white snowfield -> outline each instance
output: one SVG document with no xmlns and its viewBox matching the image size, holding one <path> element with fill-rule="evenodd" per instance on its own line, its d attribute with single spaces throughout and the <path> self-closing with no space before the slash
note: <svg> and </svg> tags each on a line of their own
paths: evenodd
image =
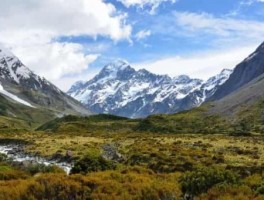
<svg viewBox="0 0 264 200">
<path fill-rule="evenodd" d="M 20 98 L 10 93 L 5 90 L 4 89 L 0 83 L 0 93 L 12 99 L 17 102 L 30 107 L 35 108 L 34 106 L 33 106 L 29 103 L 24 100 L 23 100 Z"/>
</svg>

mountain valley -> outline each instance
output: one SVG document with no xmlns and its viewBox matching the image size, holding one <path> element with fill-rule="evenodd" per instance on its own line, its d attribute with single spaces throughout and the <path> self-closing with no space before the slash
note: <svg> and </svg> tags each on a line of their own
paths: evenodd
<svg viewBox="0 0 264 200">
<path fill-rule="evenodd" d="M 261 55 L 263 44 L 252 55 L 236 66 L 234 70 L 223 70 L 220 74 L 205 81 L 184 76 L 172 78 L 153 74 L 145 70 L 136 71 L 123 61 L 107 65 L 96 77 L 87 82 L 77 82 L 68 93 L 85 104 L 83 105 L 61 91 L 47 80 L 36 75 L 15 58 L 2 52 L 1 68 L 0 107 L 0 147 L 4 152 L 0 157 L 0 199 L 59 199 L 89 199 L 165 199 L 187 200 L 206 199 L 264 199 L 263 184 L 264 180 L 263 173 L 264 157 L 263 144 L 264 122 L 263 113 L 264 109 L 263 74 L 264 61 Z M 91 114 L 90 110 L 94 112 L 115 114 Z M 245 77 L 245 81 L 240 78 L 239 85 L 236 77 Z M 146 105 L 142 107 L 144 101 Z"/>
<path fill-rule="evenodd" d="M 0 200 L 264 200 L 264 13 L 264 0 L 88 0 L 1 0 L 0 25 Z"/>
</svg>

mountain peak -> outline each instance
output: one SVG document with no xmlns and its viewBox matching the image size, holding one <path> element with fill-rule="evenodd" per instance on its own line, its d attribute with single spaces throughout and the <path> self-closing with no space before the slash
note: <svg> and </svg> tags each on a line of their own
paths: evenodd
<svg viewBox="0 0 264 200">
<path fill-rule="evenodd" d="M 175 79 L 189 79 L 191 78 L 187 75 L 179 75 L 175 77 L 173 78 Z"/>
<path fill-rule="evenodd" d="M 187 75 L 180 75 L 178 76 L 177 76 L 173 78 L 173 82 L 176 84 L 182 84 L 190 82 L 192 79 Z"/>
<path fill-rule="evenodd" d="M 102 79 L 106 81 L 110 79 L 123 79 L 131 76 L 135 71 L 136 70 L 131 67 L 130 66 L 128 62 L 122 60 L 118 60 L 116 61 L 115 61 L 106 65 L 94 79 L 95 81 L 102 80 Z"/>
<path fill-rule="evenodd" d="M 210 78 L 205 82 L 205 86 L 210 88 L 215 88 L 216 86 L 216 85 L 220 86 L 226 82 L 232 73 L 234 71 L 231 69 L 223 69 L 220 73 Z"/>
<path fill-rule="evenodd" d="M 0 58 L 5 57 L 15 57 L 15 55 L 10 51 L 6 48 L 1 45 L 0 46 Z"/>
<path fill-rule="evenodd" d="M 112 62 L 106 65 L 103 69 L 103 70 L 110 71 L 116 71 L 123 70 L 128 67 L 130 67 L 128 62 L 123 60 L 119 60 Z"/>
<path fill-rule="evenodd" d="M 33 74 L 33 72 L 22 63 L 15 55 L 5 48 L 1 46 L 0 47 L 0 75 L 1 77 L 6 79 L 16 81 L 14 82 L 20 83 L 21 79 L 26 79 L 30 78 L 31 74 Z"/>
</svg>

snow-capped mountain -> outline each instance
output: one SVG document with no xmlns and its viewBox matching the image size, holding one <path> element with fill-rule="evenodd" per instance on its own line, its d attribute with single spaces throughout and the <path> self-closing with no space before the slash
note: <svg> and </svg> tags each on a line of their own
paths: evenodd
<svg viewBox="0 0 264 200">
<path fill-rule="evenodd" d="M 27 89 L 40 90 L 44 90 L 44 88 L 52 90 L 56 90 L 59 93 L 63 93 L 58 88 L 46 80 L 46 79 L 35 74 L 20 61 L 17 57 L 7 50 L 3 48 L 0 48 L 0 76 L 1 80 L 3 83 L 8 82 L 22 86 L 29 88 Z"/>
<path fill-rule="evenodd" d="M 232 70 L 225 69 L 219 74 L 205 81 L 198 79 L 193 79 L 188 76 L 183 75 L 172 78 L 166 75 L 157 75 L 143 69 L 137 71 L 126 62 L 122 61 L 118 61 L 107 65 L 91 80 L 87 82 L 76 82 L 67 93 L 85 105 L 92 111 L 98 113 L 106 113 L 133 118 L 144 117 L 152 114 L 163 113 L 173 113 L 192 108 L 200 105 L 209 97 L 213 95 L 219 85 L 223 84 L 229 77 L 232 72 Z"/>
<path fill-rule="evenodd" d="M 0 95 L 4 97 L 8 100 L 14 103 L 19 104 L 33 108 L 49 109 L 63 114 L 64 113 L 78 113 L 89 114 L 88 110 L 86 109 L 77 101 L 60 90 L 54 85 L 48 81 L 44 78 L 39 76 L 34 73 L 28 68 L 13 54 L 8 50 L 0 46 Z"/>
</svg>

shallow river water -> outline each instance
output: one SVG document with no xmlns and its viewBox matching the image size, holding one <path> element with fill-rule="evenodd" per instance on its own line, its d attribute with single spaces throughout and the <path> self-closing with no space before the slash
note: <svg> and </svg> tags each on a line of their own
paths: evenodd
<svg viewBox="0 0 264 200">
<path fill-rule="evenodd" d="M 9 144 L 5 145 L 1 144 L 0 147 L 0 153 L 7 155 L 8 158 L 14 161 L 18 162 L 31 161 L 35 162 L 39 164 L 43 164 L 47 166 L 50 165 L 55 165 L 62 169 L 68 174 L 69 174 L 73 166 L 74 165 L 65 162 L 61 162 L 53 160 L 49 160 L 45 158 L 42 157 L 29 155 L 22 152 L 20 152 L 14 149 L 18 149 L 20 147 L 17 145 Z"/>
</svg>

